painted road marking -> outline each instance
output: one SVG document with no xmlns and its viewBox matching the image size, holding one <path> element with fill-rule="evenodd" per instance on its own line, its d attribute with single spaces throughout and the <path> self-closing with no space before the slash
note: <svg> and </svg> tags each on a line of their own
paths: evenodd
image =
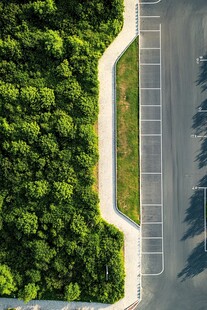
<svg viewBox="0 0 207 310">
<path fill-rule="evenodd" d="M 140 32 L 159 32 L 159 47 L 153 48 L 140 48 L 140 50 L 144 49 L 146 50 L 155 49 L 160 51 L 160 63 L 143 63 L 139 62 L 140 66 L 156 65 L 160 65 L 160 88 L 153 88 L 141 87 L 140 90 L 158 90 L 160 93 L 160 101 L 159 105 L 148 105 L 144 104 L 142 105 L 141 100 L 141 91 L 140 94 L 140 106 L 151 106 L 156 106 L 160 108 L 160 119 L 143 119 L 140 111 L 140 123 L 143 124 L 142 122 L 160 122 L 160 129 L 161 133 L 159 134 L 152 133 L 152 134 L 140 134 L 140 150 L 141 152 L 142 138 L 145 136 L 161 136 L 161 142 L 160 146 L 161 150 L 160 154 L 161 164 L 161 170 L 158 172 L 144 172 L 140 170 L 140 175 L 160 175 L 161 177 L 160 181 L 161 189 L 161 204 L 143 204 L 141 199 L 141 215 L 142 213 L 142 207 L 150 207 L 157 206 L 161 207 L 161 221 L 153 222 L 141 222 L 141 248 L 142 250 L 142 240 L 150 240 L 150 239 L 154 240 L 156 239 L 161 240 L 161 251 L 157 252 L 141 252 L 141 262 L 142 260 L 142 254 L 156 255 L 161 254 L 161 259 L 160 263 L 161 271 L 158 273 L 140 273 L 146 276 L 153 275 L 157 275 L 162 273 L 164 269 L 164 265 L 163 238 L 164 235 L 163 230 L 163 176 L 162 172 L 163 168 L 162 163 L 162 154 L 163 150 L 162 143 L 163 145 L 162 134 L 162 91 L 161 93 L 162 87 L 162 82 L 161 77 L 162 79 L 161 72 L 162 74 L 161 59 L 161 23 L 160 25 L 160 29 L 152 31 L 153 30 L 140 30 Z M 161 237 L 142 237 L 142 229 L 144 224 L 149 225 L 161 225 Z M 140 151 L 140 163 L 142 155 Z M 142 200 L 142 192 L 140 192 L 140 196 Z M 139 61 L 140 59 L 140 52 L 139 54 Z M 141 82 L 141 75 L 139 78 Z M 144 67 L 143 68 L 144 71 Z"/>
<path fill-rule="evenodd" d="M 145 16 L 138 16 L 141 18 L 160 18 L 160 16 L 152 16 L 149 15 Z"/>
<path fill-rule="evenodd" d="M 160 29 L 140 29 L 139 32 L 160 32 Z"/>
<path fill-rule="evenodd" d="M 142 63 L 139 65 L 147 66 L 151 66 L 149 65 L 154 66 L 158 66 L 161 64 L 159 63 Z"/>
</svg>

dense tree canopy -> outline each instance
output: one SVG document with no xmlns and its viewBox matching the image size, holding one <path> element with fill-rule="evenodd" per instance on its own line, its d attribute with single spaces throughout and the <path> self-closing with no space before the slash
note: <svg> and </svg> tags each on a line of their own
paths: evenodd
<svg viewBox="0 0 207 310">
<path fill-rule="evenodd" d="M 94 128 L 98 113 L 98 89 L 97 68 L 98 60 L 105 49 L 121 29 L 123 6 L 122 0 L 1 0 L 0 6 L 0 166 L 0 296 L 17 296 L 26 302 L 35 298 L 43 299 L 47 298 L 69 300 L 91 300 L 103 302 L 115 302 L 123 296 L 124 273 L 122 257 L 123 235 L 114 227 L 104 222 L 100 216 L 98 206 L 98 194 L 93 190 L 94 176 L 93 171 L 98 159 L 97 140 Z M 109 280 L 105 278 L 105 265 L 109 265 Z"/>
</svg>

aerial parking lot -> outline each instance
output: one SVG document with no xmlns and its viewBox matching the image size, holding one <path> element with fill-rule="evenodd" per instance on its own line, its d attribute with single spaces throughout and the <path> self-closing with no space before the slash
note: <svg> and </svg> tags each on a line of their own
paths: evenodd
<svg viewBox="0 0 207 310">
<path fill-rule="evenodd" d="M 172 309 L 185 310 L 193 309 L 197 310 L 206 309 L 207 274 L 206 231 L 206 197 L 207 179 L 206 175 L 207 153 L 207 86 L 207 17 L 207 2 L 203 0 L 195 1 L 173 0 L 150 1 L 140 2 L 139 38 L 140 50 L 139 54 L 140 68 L 140 91 L 141 179 L 142 241 L 142 300 L 137 309 L 171 310 Z"/>
</svg>

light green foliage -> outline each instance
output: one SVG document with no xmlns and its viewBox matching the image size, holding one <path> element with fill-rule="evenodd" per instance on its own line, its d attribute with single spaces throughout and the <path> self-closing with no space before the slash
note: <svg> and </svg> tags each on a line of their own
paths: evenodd
<svg viewBox="0 0 207 310">
<path fill-rule="evenodd" d="M 71 196 L 73 192 L 73 187 L 72 185 L 65 182 L 54 182 L 54 186 L 55 196 L 58 200 L 68 200 Z"/>
<path fill-rule="evenodd" d="M 57 8 L 53 0 L 47 0 L 43 1 L 36 1 L 29 5 L 31 5 L 31 6 L 34 10 L 34 12 L 40 15 L 50 14 L 55 12 Z"/>
<path fill-rule="evenodd" d="M 39 90 L 40 99 L 40 103 L 42 108 L 47 108 L 51 106 L 55 105 L 55 98 L 54 91 L 52 89 L 45 87 Z"/>
<path fill-rule="evenodd" d="M 8 58 L 21 58 L 22 54 L 21 52 L 19 42 L 14 39 L 11 38 L 9 34 L 5 40 L 0 39 L 0 55 L 5 57 Z"/>
<path fill-rule="evenodd" d="M 27 235 L 35 234 L 37 232 L 38 226 L 38 220 L 37 216 L 33 213 L 27 212 L 20 214 L 18 218 L 17 217 L 16 225 L 19 231 L 20 231 Z"/>
<path fill-rule="evenodd" d="M 35 299 L 37 295 L 37 293 L 38 289 L 40 288 L 33 283 L 28 283 L 30 284 L 25 285 L 23 290 L 19 292 L 18 297 L 18 298 L 23 300 L 26 303 L 33 299 Z"/>
<path fill-rule="evenodd" d="M 15 282 L 14 281 L 10 268 L 6 265 L 0 265 L 0 294 L 5 294 L 9 295 L 16 290 Z"/>
<path fill-rule="evenodd" d="M 29 197 L 30 195 L 33 199 L 37 198 L 41 198 L 47 194 L 48 194 L 49 190 L 49 183 L 47 181 L 43 180 L 42 181 L 38 181 L 30 182 L 27 184 L 26 183 L 26 187 Z"/>
<path fill-rule="evenodd" d="M 45 41 L 45 48 L 49 55 L 50 55 L 54 56 L 58 58 L 62 56 L 63 52 L 63 41 L 58 32 L 58 31 L 49 30 L 45 33 L 44 37 Z"/>
<path fill-rule="evenodd" d="M 59 76 L 63 78 L 69 78 L 72 74 L 71 67 L 70 69 L 69 63 L 67 59 L 64 59 L 62 63 L 59 64 L 61 65 L 58 65 L 56 70 L 58 75 Z"/>
<path fill-rule="evenodd" d="M 79 298 L 80 294 L 80 289 L 78 284 L 76 283 L 70 283 L 67 287 L 66 285 L 65 294 L 65 299 L 70 302 L 71 301 L 77 300 Z"/>
</svg>

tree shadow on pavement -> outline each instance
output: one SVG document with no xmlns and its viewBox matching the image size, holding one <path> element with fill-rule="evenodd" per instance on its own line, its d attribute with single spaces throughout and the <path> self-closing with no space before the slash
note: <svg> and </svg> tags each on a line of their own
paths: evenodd
<svg viewBox="0 0 207 310">
<path fill-rule="evenodd" d="M 192 238 L 197 235 L 201 234 L 204 230 L 204 191 L 202 190 L 197 189 L 196 191 L 195 189 L 193 194 L 190 198 L 190 205 L 186 212 L 185 218 L 183 222 L 188 224 L 188 228 L 181 240 L 182 241 L 184 241 L 189 238 Z M 198 185 L 198 187 L 202 187 L 207 185 L 207 176 L 204 176 L 200 181 Z"/>
<path fill-rule="evenodd" d="M 207 91 L 207 61 L 200 61 L 200 65 L 199 63 L 200 68 L 200 72 L 197 80 L 196 81 L 197 86 L 200 86 L 203 93 L 206 89 Z M 203 58 L 206 59 L 207 59 L 207 55 L 204 55 Z"/>
<path fill-rule="evenodd" d="M 199 110 L 200 108 L 200 111 L 205 110 L 207 111 L 207 99 L 206 99 L 197 107 L 197 111 L 198 111 L 193 117 L 193 123 L 192 127 L 196 135 L 205 134 L 207 133 L 207 113 L 205 112 L 199 112 Z"/>
<path fill-rule="evenodd" d="M 198 161 L 198 166 L 200 169 L 206 166 L 207 164 L 207 139 L 205 138 L 203 138 L 201 144 L 200 150 L 198 155 L 196 157 L 196 161 Z M 207 115 L 206 117 L 206 123 L 207 121 Z"/>
<path fill-rule="evenodd" d="M 192 278 L 197 275 L 203 271 L 207 268 L 207 264 L 206 253 L 204 250 L 204 242 L 200 242 L 193 250 L 187 260 L 186 266 L 184 268 L 177 276 L 179 278 L 181 278 L 181 283 L 189 278 Z"/>
</svg>

